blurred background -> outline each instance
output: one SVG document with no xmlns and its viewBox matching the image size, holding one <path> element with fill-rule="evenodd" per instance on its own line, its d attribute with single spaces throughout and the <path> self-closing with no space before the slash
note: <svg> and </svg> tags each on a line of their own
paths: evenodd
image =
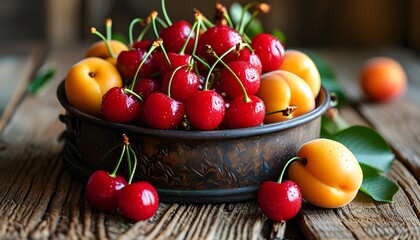
<svg viewBox="0 0 420 240">
<path fill-rule="evenodd" d="M 286 36 L 287 47 L 313 47 L 336 46 L 368 48 L 392 45 L 406 47 L 420 51 L 420 1 L 416 0 L 311 0 L 266 0 L 272 7 L 271 12 L 259 16 L 266 32 L 270 32 L 274 29 L 280 29 Z M 161 12 L 159 0 L 17 0 L 11 1 L 5 0 L 0 0 L 0 42 L 3 47 L 17 41 L 44 41 L 55 47 L 64 47 L 69 44 L 98 40 L 98 38 L 90 34 L 89 29 L 93 26 L 105 34 L 105 18 L 113 18 L 113 32 L 128 36 L 128 27 L 131 20 L 136 17 L 146 17 L 153 9 Z M 167 0 L 168 13 L 173 21 L 184 19 L 193 22 L 192 9 L 197 7 L 207 18 L 212 18 L 214 13 L 214 1 L 210 0 L 203 1 L 189 0 Z M 227 8 L 235 1 L 227 0 L 220 0 Z M 237 1 L 243 5 L 250 1 Z"/>
</svg>

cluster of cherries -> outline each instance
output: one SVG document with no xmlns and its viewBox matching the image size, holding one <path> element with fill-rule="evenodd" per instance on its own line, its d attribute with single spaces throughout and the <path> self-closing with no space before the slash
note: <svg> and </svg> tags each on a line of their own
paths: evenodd
<svg viewBox="0 0 420 240">
<path fill-rule="evenodd" d="M 122 215 L 132 220 L 138 221 L 148 219 L 156 213 L 159 205 L 159 197 L 155 188 L 149 183 L 145 181 L 132 182 L 137 164 L 137 158 L 134 150 L 130 145 L 128 137 L 124 134 L 121 154 L 118 162 L 112 173 L 102 170 L 95 171 L 90 177 L 86 185 L 86 197 L 90 204 L 95 208 L 104 212 L 110 212 L 118 209 Z M 129 170 L 129 181 L 127 182 L 124 177 L 116 174 L 124 157 L 126 157 Z"/>
<path fill-rule="evenodd" d="M 145 19 L 134 19 L 130 25 L 130 48 L 119 53 L 116 59 L 116 67 L 125 82 L 125 86 L 111 88 L 102 98 L 102 117 L 108 121 L 122 123 L 134 123 L 141 126 L 159 129 L 194 129 L 198 130 L 231 129 L 257 126 L 262 124 L 266 113 L 264 102 L 256 94 L 259 88 L 261 74 L 278 69 L 283 62 L 284 48 L 281 42 L 272 34 L 260 33 L 251 39 L 246 35 L 245 30 L 252 18 L 248 22 L 243 18 L 234 26 L 224 6 L 216 4 L 217 17 L 213 24 L 197 10 L 194 11 L 195 20 L 193 24 L 183 20 L 172 23 L 168 17 L 162 0 L 165 20 L 158 17 L 158 13 L 154 11 Z M 269 10 L 269 5 L 262 3 L 253 3 L 244 7 L 245 11 L 255 6 L 254 17 Z M 137 22 L 144 27 L 138 39 L 133 40 L 132 31 Z M 153 29 L 156 40 L 142 39 L 148 29 Z"/>
<path fill-rule="evenodd" d="M 244 7 L 243 12 L 247 12 L 251 7 L 255 7 L 252 17 L 246 22 L 244 16 L 234 25 L 223 5 L 216 3 L 216 17 L 214 23 L 205 18 L 198 10 L 194 11 L 195 20 L 192 25 L 183 19 L 174 23 L 167 17 L 164 1 L 162 3 L 165 19 L 159 18 L 155 10 L 145 19 L 134 19 L 130 25 L 130 40 L 129 49 L 120 51 L 116 56 L 112 51 L 111 42 L 93 28 L 92 32 L 103 39 L 108 49 L 110 56 L 114 56 L 115 66 L 124 81 L 124 86 L 111 88 L 102 96 L 101 117 L 108 121 L 122 123 L 132 123 L 141 126 L 159 129 L 189 129 L 204 130 L 241 128 L 257 126 L 262 124 L 267 113 L 263 101 L 256 95 L 260 86 L 260 76 L 264 73 L 279 69 L 284 57 L 284 46 L 275 36 L 265 33 L 256 34 L 251 40 L 244 31 L 251 21 L 260 13 L 269 11 L 269 5 L 262 3 L 250 3 Z M 107 212 L 118 209 L 127 218 L 138 221 L 150 218 L 157 210 L 159 202 L 158 194 L 152 185 L 144 181 L 132 183 L 137 161 L 135 154 L 128 142 L 128 138 L 124 134 L 122 153 L 117 165 L 112 173 L 100 170 L 93 173 L 86 185 L 86 197 L 94 208 Z M 281 183 L 284 169 L 278 182 L 267 182 L 262 185 L 258 195 L 258 206 L 271 219 L 277 221 L 289 220 L 298 213 L 301 203 L 301 193 L 296 184 L 290 181 Z M 124 155 L 128 160 L 130 176 L 128 183 L 123 177 L 116 175 Z M 137 23 L 144 27 L 137 40 L 133 40 L 132 30 Z M 147 40 L 142 38 L 151 27 L 157 40 Z M 158 23 L 161 28 L 159 32 Z"/>
</svg>

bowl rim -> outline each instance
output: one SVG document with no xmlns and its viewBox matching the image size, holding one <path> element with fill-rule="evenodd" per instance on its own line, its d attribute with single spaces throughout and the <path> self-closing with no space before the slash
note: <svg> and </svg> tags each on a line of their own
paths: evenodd
<svg viewBox="0 0 420 240">
<path fill-rule="evenodd" d="M 164 130 L 142 127 L 132 124 L 126 124 L 110 122 L 83 112 L 71 106 L 67 100 L 65 93 L 65 79 L 59 85 L 56 92 L 58 100 L 65 110 L 77 117 L 79 119 L 110 129 L 119 129 L 131 134 L 140 134 L 155 137 L 160 137 L 180 139 L 197 140 L 202 139 L 202 140 L 234 138 L 243 137 L 248 137 L 282 131 L 296 127 L 312 121 L 325 113 L 330 106 L 330 95 L 327 89 L 322 85 L 317 98 L 324 97 L 321 103 L 313 110 L 307 113 L 292 119 L 280 122 L 265 124 L 258 126 L 246 128 L 235 129 L 211 130 L 207 131 L 201 130 Z"/>
</svg>

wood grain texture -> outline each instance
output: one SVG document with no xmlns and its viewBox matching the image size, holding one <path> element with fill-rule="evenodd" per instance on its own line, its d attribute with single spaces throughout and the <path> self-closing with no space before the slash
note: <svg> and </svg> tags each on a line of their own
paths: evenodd
<svg viewBox="0 0 420 240">
<path fill-rule="evenodd" d="M 270 222 L 259 210 L 256 201 L 251 201 L 233 204 L 160 204 L 158 211 L 150 220 L 138 222 L 132 222 L 122 217 L 118 211 L 106 214 L 91 208 L 85 197 L 83 184 L 70 177 L 60 158 L 62 143 L 58 139 L 65 126 L 58 120 L 58 116 L 63 110 L 56 99 L 55 90 L 65 75 L 67 68 L 77 60 L 81 52 L 70 49 L 51 52 L 45 64 L 59 63 L 57 78 L 35 95 L 27 95 L 15 110 L 13 116 L 0 134 L 0 238 L 9 239 L 271 239 L 304 239 L 420 239 L 420 187 L 418 183 L 419 135 L 417 126 L 419 118 L 418 103 L 409 97 L 384 105 L 367 104 L 361 101 L 357 104 L 348 106 L 341 110 L 344 117 L 349 123 L 370 125 L 379 131 L 390 143 L 396 154 L 396 159 L 388 176 L 399 184 L 401 189 L 395 197 L 393 203 L 381 203 L 375 202 L 363 193 L 359 193 L 354 201 L 344 207 L 336 209 L 320 209 L 304 203 L 301 211 L 295 219 L 284 224 Z M 345 59 L 347 54 L 341 53 L 333 56 L 338 59 Z M 352 77 L 341 72 L 345 79 Z M 356 90 L 353 84 L 350 89 Z"/>
<path fill-rule="evenodd" d="M 8 67 L 12 67 L 12 71 L 6 71 L 5 75 L 3 71 L 1 77 L 4 85 L 1 86 L 2 90 L 1 89 L 0 93 L 7 95 L 6 99 L 1 98 L 3 102 L 1 103 L 0 108 L 0 131 L 3 129 L 13 114 L 13 112 L 16 108 L 16 105 L 19 103 L 26 92 L 28 84 L 29 84 L 31 79 L 42 62 L 41 61 L 45 54 L 45 46 L 40 43 L 38 44 L 31 44 L 28 46 L 18 46 L 28 50 L 28 52 L 20 53 L 19 54 L 15 53 L 10 53 L 11 58 L 14 58 L 15 63 Z M 12 82 L 12 84 L 8 84 L 3 81 L 7 81 Z"/>
<path fill-rule="evenodd" d="M 360 110 L 363 115 L 378 131 L 383 136 L 384 136 L 394 149 L 397 155 L 400 159 L 413 173 L 413 174 L 420 183 L 420 127 L 419 129 L 420 117 L 419 104 L 415 104 L 405 99 L 400 99 L 400 100 L 387 103 L 385 108 L 384 105 L 372 104 L 364 104 L 360 106 Z M 420 93 L 420 88 L 418 90 Z"/>
</svg>

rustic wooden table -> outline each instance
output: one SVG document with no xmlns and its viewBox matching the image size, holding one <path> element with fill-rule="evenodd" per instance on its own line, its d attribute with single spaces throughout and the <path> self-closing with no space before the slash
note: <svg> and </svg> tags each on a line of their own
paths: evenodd
<svg viewBox="0 0 420 240">
<path fill-rule="evenodd" d="M 56 90 L 71 65 L 81 58 L 84 48 L 79 46 L 47 50 L 40 45 L 20 47 L 17 71 L 2 72 L 0 78 L 6 78 L 10 81 L 18 81 L 0 122 L 0 239 L 96 239 L 280 239 L 284 238 L 293 239 L 420 239 L 420 110 L 420 58 L 416 53 L 406 49 L 381 49 L 365 51 L 321 49 L 315 51 L 331 63 L 351 103 L 342 109 L 341 113 L 349 123 L 369 125 L 376 129 L 391 145 L 396 157 L 389 175 L 402 189 L 395 195 L 393 203 L 378 203 L 360 192 L 355 200 L 344 207 L 332 210 L 318 208 L 305 204 L 296 218 L 286 223 L 273 223 L 265 218 L 254 201 L 233 204 L 207 205 L 160 204 L 157 214 L 149 220 L 136 223 L 125 219 L 118 213 L 105 214 L 91 208 L 85 198 L 83 184 L 71 178 L 60 159 L 62 144 L 58 139 L 65 126 L 57 117 L 64 112 L 56 97 Z M 405 96 L 398 100 L 383 104 L 378 104 L 363 102 L 356 81 L 361 62 L 367 58 L 376 55 L 386 55 L 394 57 L 402 63 L 409 76 L 409 88 Z M 53 80 L 35 94 L 26 94 L 25 89 L 28 81 L 39 68 L 54 67 L 57 71 Z M 10 57 L 13 52 L 9 49 L 0 51 L 0 58 Z M 2 82 L 2 95 L 6 91 Z"/>
</svg>

